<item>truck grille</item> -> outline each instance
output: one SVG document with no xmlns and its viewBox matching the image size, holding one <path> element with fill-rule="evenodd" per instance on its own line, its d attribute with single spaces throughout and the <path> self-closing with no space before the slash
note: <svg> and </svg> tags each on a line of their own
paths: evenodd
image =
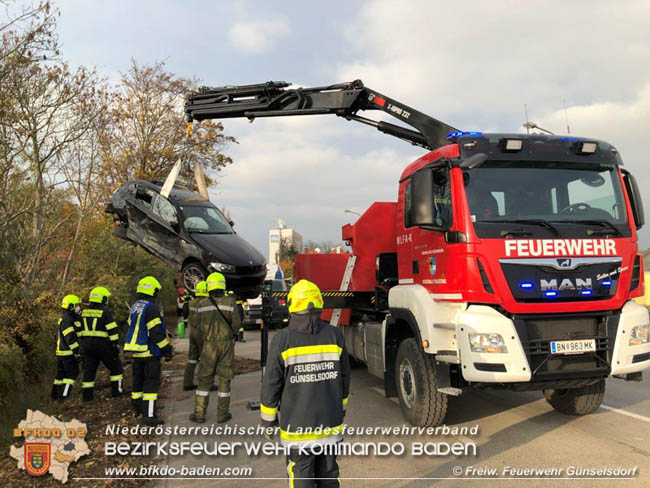
<svg viewBox="0 0 650 488">
<path fill-rule="evenodd" d="M 579 377 L 608 376 L 611 370 L 611 360 L 619 318 L 618 314 L 603 313 L 599 314 L 570 314 L 551 317 L 545 316 L 520 315 L 513 317 L 514 323 L 532 372 L 532 381 L 542 381 L 567 377 Z M 597 352 L 574 355 L 552 355 L 550 345 L 551 341 L 560 340 L 574 340 L 577 339 L 595 339 Z"/>
</svg>

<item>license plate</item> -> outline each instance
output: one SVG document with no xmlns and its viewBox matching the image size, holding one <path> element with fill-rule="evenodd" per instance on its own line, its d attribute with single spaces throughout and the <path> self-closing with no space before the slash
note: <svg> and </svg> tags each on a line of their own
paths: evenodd
<svg viewBox="0 0 650 488">
<path fill-rule="evenodd" d="M 596 343 L 595 339 L 587 339 L 583 340 L 552 341 L 551 342 L 551 354 L 581 354 L 596 351 Z"/>
</svg>

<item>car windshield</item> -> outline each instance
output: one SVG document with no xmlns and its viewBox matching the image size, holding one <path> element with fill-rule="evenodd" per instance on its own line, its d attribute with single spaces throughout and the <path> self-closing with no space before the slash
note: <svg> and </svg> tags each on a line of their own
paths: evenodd
<svg viewBox="0 0 650 488">
<path fill-rule="evenodd" d="M 183 225 L 187 231 L 193 233 L 216 234 L 230 234 L 234 233 L 231 226 L 227 220 L 219 210 L 213 207 L 203 206 L 181 206 Z"/>
<path fill-rule="evenodd" d="M 612 165 L 579 164 L 547 162 L 504 162 L 490 161 L 479 167 L 465 172 L 466 190 L 471 217 L 479 236 L 494 237 L 483 232 L 489 227 L 498 227 L 502 223 L 532 224 L 538 226 L 542 225 L 558 235 L 567 232 L 565 224 L 577 225 L 585 232 L 585 226 L 591 227 L 591 233 L 611 232 L 621 236 L 626 232 L 627 215 L 619 176 L 616 167 Z"/>
</svg>

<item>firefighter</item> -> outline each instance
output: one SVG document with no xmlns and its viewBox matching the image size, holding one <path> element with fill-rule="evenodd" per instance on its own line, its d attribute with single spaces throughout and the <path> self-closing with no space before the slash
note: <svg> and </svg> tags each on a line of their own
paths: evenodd
<svg viewBox="0 0 650 488">
<path fill-rule="evenodd" d="M 172 359 L 172 347 L 167 338 L 165 324 L 160 310 L 154 300 L 162 288 L 157 279 L 151 276 L 146 276 L 140 280 L 137 286 L 137 300 L 130 308 L 129 325 L 124 346 L 124 350 L 133 354 L 133 386 L 131 396 L 133 409 L 137 415 L 143 414 L 143 423 L 149 426 L 157 426 L 165 423 L 157 417 L 155 411 L 155 404 L 158 398 L 161 376 L 160 358 L 164 355 L 166 362 Z"/>
<path fill-rule="evenodd" d="M 290 449 L 287 458 L 287 469 L 291 486 L 297 488 L 316 487 L 338 487 L 339 469 L 334 454 L 310 451 L 311 447 L 339 443 L 342 439 L 342 425 L 349 392 L 350 368 L 343 333 L 319 318 L 324 303 L 319 287 L 306 280 L 301 280 L 291 288 L 288 297 L 288 307 L 291 314 L 288 327 L 279 331 L 272 340 L 263 379 L 260 410 L 262 423 L 265 427 L 275 427 L 278 423 L 278 410 L 281 414 L 279 419 L 281 442 Z"/>
<path fill-rule="evenodd" d="M 239 342 L 245 343 L 243 322 L 244 315 L 243 302 L 240 298 L 237 298 L 236 303 L 237 311 L 239 315 L 240 323 L 236 340 Z"/>
<path fill-rule="evenodd" d="M 188 358 L 184 374 L 183 389 L 186 391 L 195 390 L 197 386 L 194 383 L 194 373 L 200 357 L 200 353 L 203 346 L 203 340 L 202 317 L 205 315 L 201 309 L 203 301 L 205 306 L 209 305 L 209 301 L 203 299 L 208 297 L 206 281 L 202 281 L 196 284 L 195 293 L 195 299 L 189 303 L 189 313 L 188 322 L 190 326 L 189 345 Z"/>
<path fill-rule="evenodd" d="M 119 355 L 119 338 L 117 326 L 112 313 L 107 307 L 108 301 L 111 294 L 105 287 L 100 286 L 92 289 L 89 298 L 90 306 L 82 311 L 81 345 L 83 360 L 83 380 L 82 385 L 83 401 L 87 402 L 93 400 L 96 372 L 101 361 L 110 372 L 111 390 L 111 397 L 117 397 L 122 395 L 123 370 Z"/>
<path fill-rule="evenodd" d="M 195 411 L 190 416 L 190 420 L 197 423 L 204 423 L 207 408 L 209 401 L 209 392 L 214 382 L 215 373 L 218 377 L 217 423 L 223 423 L 228 421 L 233 417 L 229 411 L 230 399 L 230 382 L 234 374 L 233 366 L 234 356 L 234 342 L 240 323 L 239 315 L 236 310 L 235 297 L 226 293 L 226 281 L 223 274 L 216 272 L 209 275 L 206 281 L 209 298 L 201 301 L 201 309 L 205 309 L 206 314 L 201 320 L 202 328 L 204 332 L 204 341 L 199 360 L 198 383 L 195 399 Z"/>
<path fill-rule="evenodd" d="M 80 348 L 77 336 L 77 332 L 80 328 L 79 316 L 81 299 L 75 295 L 67 295 L 62 300 L 61 308 L 63 309 L 62 315 L 58 322 L 56 354 L 57 358 L 57 373 L 53 383 L 52 392 L 52 398 L 65 400 L 69 397 L 70 391 L 79 373 L 79 362 L 81 361 Z"/>
</svg>

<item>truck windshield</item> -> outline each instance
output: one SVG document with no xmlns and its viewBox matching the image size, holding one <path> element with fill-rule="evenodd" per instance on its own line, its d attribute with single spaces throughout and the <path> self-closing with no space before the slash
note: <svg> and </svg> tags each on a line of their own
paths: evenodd
<svg viewBox="0 0 650 488">
<path fill-rule="evenodd" d="M 183 223 L 187 231 L 193 233 L 216 234 L 233 234 L 232 228 L 227 220 L 219 210 L 215 208 L 206 206 L 181 206 Z"/>
<path fill-rule="evenodd" d="M 509 230 L 520 235 L 545 237 L 549 235 L 568 237 L 601 237 L 608 234 L 618 237 L 630 235 L 627 219 L 625 202 L 617 169 L 612 165 L 602 165 L 548 162 L 509 162 L 489 161 L 481 166 L 465 172 L 464 177 L 471 218 L 479 237 L 507 237 Z"/>
</svg>

